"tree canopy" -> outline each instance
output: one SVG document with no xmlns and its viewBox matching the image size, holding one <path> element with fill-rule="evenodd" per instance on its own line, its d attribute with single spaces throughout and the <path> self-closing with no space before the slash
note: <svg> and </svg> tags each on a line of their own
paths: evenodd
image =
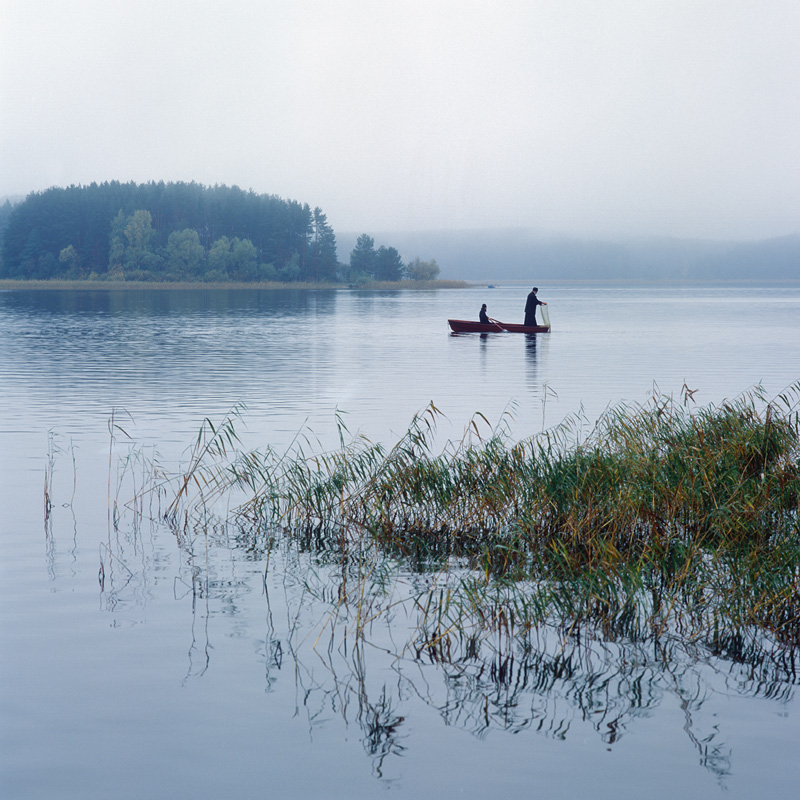
<svg viewBox="0 0 800 800">
<path fill-rule="evenodd" d="M 373 280 L 389 282 L 395 282 L 407 279 L 418 281 L 432 281 L 439 275 L 439 268 L 435 260 L 426 263 L 417 257 L 405 265 L 397 248 L 381 245 L 376 251 L 374 238 L 365 233 L 358 237 L 355 247 L 351 252 L 347 276 L 348 280 L 357 283 Z"/>
<path fill-rule="evenodd" d="M 10 278 L 51 278 L 114 277 L 148 279 L 205 279 L 256 280 L 263 276 L 272 277 L 291 265 L 299 280 L 332 280 L 338 268 L 335 237 L 321 210 L 298 202 L 226 186 L 206 187 L 196 183 L 106 183 L 36 191 L 4 215 L 3 259 L 0 276 Z M 219 254 L 228 246 L 224 258 Z"/>
<path fill-rule="evenodd" d="M 410 278 L 417 281 L 426 281 L 435 280 L 439 274 L 440 269 L 435 259 L 428 261 L 422 261 L 418 256 L 407 265 L 407 271 Z"/>
<path fill-rule="evenodd" d="M 116 181 L 35 192 L 16 205 L 7 202 L 0 207 L 0 235 L 2 239 L 0 278 L 29 279 L 96 279 L 169 281 L 283 281 L 330 282 L 342 280 L 364 284 L 371 281 L 429 280 L 439 273 L 435 261 L 421 262 L 418 257 L 406 267 L 397 248 L 381 245 L 376 251 L 374 239 L 366 233 L 359 237 L 348 264 L 338 263 L 335 234 L 321 208 L 281 198 L 225 186 L 208 187 L 195 183 L 121 183 Z"/>
</svg>

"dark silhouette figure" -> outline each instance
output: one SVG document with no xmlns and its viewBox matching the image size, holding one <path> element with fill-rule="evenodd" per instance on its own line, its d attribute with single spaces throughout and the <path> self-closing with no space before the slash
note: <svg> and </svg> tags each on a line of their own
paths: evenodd
<svg viewBox="0 0 800 800">
<path fill-rule="evenodd" d="M 479 321 L 482 323 L 489 324 L 490 322 L 487 313 L 487 305 L 484 303 L 481 308 L 479 314 Z"/>
<path fill-rule="evenodd" d="M 548 305 L 544 302 L 539 300 L 537 296 L 538 289 L 537 287 L 533 287 L 532 291 L 528 294 L 525 309 L 524 326 L 537 326 L 536 315 L 536 309 L 538 305 Z"/>
</svg>

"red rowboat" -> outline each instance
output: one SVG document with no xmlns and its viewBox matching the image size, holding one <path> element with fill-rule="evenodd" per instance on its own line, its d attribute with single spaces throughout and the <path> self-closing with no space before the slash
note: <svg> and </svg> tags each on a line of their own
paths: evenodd
<svg viewBox="0 0 800 800">
<path fill-rule="evenodd" d="M 530 334 L 550 332 L 550 325 L 525 326 L 521 324 L 505 323 L 498 321 L 490 323 L 484 323 L 467 320 L 448 319 L 448 323 L 452 331 L 458 333 L 474 332 L 485 333 L 492 333 L 505 332 Z"/>
</svg>

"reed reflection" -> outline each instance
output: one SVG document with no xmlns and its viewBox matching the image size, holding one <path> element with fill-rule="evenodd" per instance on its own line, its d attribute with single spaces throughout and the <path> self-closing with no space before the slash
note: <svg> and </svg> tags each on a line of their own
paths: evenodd
<svg viewBox="0 0 800 800">
<path fill-rule="evenodd" d="M 483 641 L 455 636 L 441 639 L 437 647 L 418 649 L 388 645 L 401 639 L 398 629 L 400 620 L 387 610 L 393 605 L 386 599 L 387 617 L 372 622 L 364 636 L 353 637 L 349 629 L 357 610 L 339 604 L 332 612 L 338 624 L 318 624 L 314 632 L 295 630 L 289 636 L 295 674 L 311 726 L 328 720 L 333 712 L 348 726 L 353 718 L 362 729 L 362 743 L 377 776 L 384 775 L 389 760 L 402 757 L 407 745 L 406 719 L 413 718 L 415 705 L 420 702 L 437 711 L 444 725 L 459 728 L 483 739 L 492 734 L 529 732 L 559 740 L 585 735 L 588 726 L 609 748 L 635 730 L 638 723 L 677 703 L 683 714 L 681 726 L 700 766 L 722 779 L 731 773 L 732 753 L 715 707 L 725 702 L 729 692 L 787 703 L 792 700 L 797 674 L 796 659 L 763 650 L 744 661 L 696 650 L 676 640 L 668 648 L 627 640 L 607 641 L 595 631 L 570 631 L 544 625 L 526 637 L 498 637 Z M 281 599 L 292 607 L 288 615 L 295 620 L 306 615 L 298 605 L 308 601 L 290 593 Z M 341 583 L 326 588 L 328 597 L 347 597 L 351 590 Z M 724 692 L 715 687 L 721 674 L 724 678 Z M 312 568 L 318 580 L 320 567 L 318 561 Z M 314 668 L 322 661 L 324 670 Z"/>
<path fill-rule="evenodd" d="M 111 527 L 112 550 L 100 549 L 100 608 L 120 621 L 131 608 L 151 602 L 152 570 L 173 569 L 171 598 L 187 611 L 187 669 L 182 681 L 201 680 L 214 666 L 215 645 L 231 636 L 258 638 L 257 658 L 264 664 L 265 694 L 294 693 L 310 727 L 329 725 L 332 715 L 346 727 L 356 725 L 375 778 L 385 780 L 394 761 L 403 758 L 412 737 L 408 724 L 421 704 L 436 711 L 442 723 L 483 739 L 491 735 L 530 733 L 561 741 L 592 732 L 609 748 L 635 731 L 639 723 L 677 704 L 682 713 L 681 727 L 699 765 L 723 781 L 731 773 L 733 757 L 719 709 L 731 695 L 790 704 L 800 677 L 797 651 L 754 642 L 720 642 L 714 651 L 674 636 L 655 641 L 585 624 L 566 627 L 546 624 L 528 631 L 505 626 L 491 634 L 445 633 L 432 638 L 423 633 L 437 607 L 423 605 L 426 591 L 433 596 L 439 591 L 430 564 L 379 560 L 373 552 L 344 558 L 324 541 L 311 536 L 283 539 L 209 517 L 207 526 L 153 524 L 145 537 L 140 519 L 134 526 L 129 508 L 122 510 Z M 265 628 L 253 631 L 248 610 L 260 592 L 266 607 Z M 160 545 L 164 537 L 178 541 L 181 560 L 173 566 Z M 356 625 L 366 614 L 369 624 Z"/>
<path fill-rule="evenodd" d="M 391 761 L 403 757 L 411 735 L 405 726 L 420 702 L 436 711 L 443 724 L 464 730 L 481 739 L 493 734 L 529 732 L 561 741 L 591 731 L 610 748 L 663 708 L 679 707 L 682 712 L 681 726 L 700 766 L 723 780 L 732 770 L 732 755 L 718 711 L 730 695 L 791 703 L 798 680 L 798 654 L 762 641 L 760 648 L 710 650 L 671 636 L 657 642 L 580 624 L 568 628 L 545 624 L 533 630 L 502 629 L 489 636 L 446 633 L 431 641 L 419 637 L 435 608 L 422 606 L 420 590 L 437 586 L 430 572 L 409 573 L 401 564 L 348 558 L 342 561 L 311 537 L 299 537 L 295 546 L 259 550 L 250 532 L 239 530 L 234 547 L 246 549 L 251 560 L 271 562 L 264 586 L 269 621 L 261 654 L 266 666 L 267 692 L 275 692 L 282 681 L 294 684 L 311 727 L 328 724 L 332 713 L 346 726 L 359 725 L 363 747 L 377 778 L 386 776 Z M 278 607 L 289 624 L 281 630 L 275 628 L 272 611 Z M 401 586 L 418 617 L 409 619 L 408 606 L 400 607 Z M 370 623 L 358 631 L 353 626 L 363 615 L 369 615 Z M 365 592 L 375 591 L 368 606 L 364 605 Z"/>
</svg>

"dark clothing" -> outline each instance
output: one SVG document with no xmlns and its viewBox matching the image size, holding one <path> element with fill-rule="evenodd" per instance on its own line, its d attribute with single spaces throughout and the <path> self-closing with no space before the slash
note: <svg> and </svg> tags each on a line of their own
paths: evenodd
<svg viewBox="0 0 800 800">
<path fill-rule="evenodd" d="M 479 315 L 479 319 L 481 323 L 489 324 L 491 322 L 490 321 L 485 310 L 482 308 L 480 311 Z"/>
<path fill-rule="evenodd" d="M 537 326 L 536 315 L 536 309 L 538 305 L 544 304 L 538 300 L 536 293 L 532 291 L 528 294 L 525 309 L 524 326 Z"/>
</svg>

